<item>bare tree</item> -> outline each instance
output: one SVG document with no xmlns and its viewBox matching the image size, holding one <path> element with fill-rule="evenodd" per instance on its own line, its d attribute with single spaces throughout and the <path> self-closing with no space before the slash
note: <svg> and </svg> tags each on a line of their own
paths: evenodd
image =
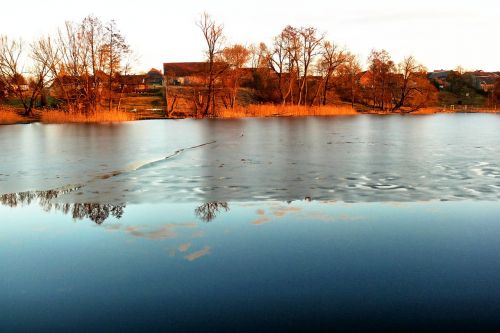
<svg viewBox="0 0 500 333">
<path fill-rule="evenodd" d="M 208 79 L 207 86 L 207 99 L 204 108 L 204 116 L 208 116 L 210 113 L 215 116 L 215 82 L 220 72 L 220 68 L 217 68 L 216 64 L 216 60 L 223 50 L 224 35 L 223 32 L 223 26 L 216 23 L 206 11 L 201 16 L 197 23 L 197 25 L 202 32 L 207 45 L 206 58 L 208 67 L 207 72 Z"/>
<path fill-rule="evenodd" d="M 112 111 L 113 95 L 113 84 L 115 80 L 115 74 L 119 72 L 123 58 L 130 53 L 130 47 L 126 42 L 124 37 L 118 29 L 114 20 L 111 20 L 105 27 L 106 32 L 104 37 L 107 42 L 100 51 L 101 53 L 107 61 L 105 67 L 107 71 L 108 85 L 108 111 Z M 127 66 L 124 70 L 128 70 Z"/>
<path fill-rule="evenodd" d="M 59 61 L 59 52 L 55 47 L 51 38 L 47 37 L 38 40 L 31 44 L 31 57 L 35 71 L 33 71 L 36 78 L 37 86 L 32 90 L 40 89 L 41 106 L 47 106 L 47 90 L 54 81 L 55 77 L 52 68 L 57 65 Z"/>
<path fill-rule="evenodd" d="M 402 62 L 398 64 L 398 74 L 395 90 L 395 102 L 392 111 L 397 111 L 404 107 L 412 111 L 418 110 L 420 108 L 432 104 L 436 98 L 436 89 L 427 78 L 427 71 L 425 67 L 417 62 L 413 56 L 407 56 Z"/>
<path fill-rule="evenodd" d="M 79 23 L 71 22 L 66 22 L 64 28 L 58 31 L 57 39 L 48 46 L 43 48 L 41 53 L 45 53 L 44 58 L 50 59 L 50 72 L 54 79 L 53 89 L 57 97 L 64 101 L 66 110 L 71 111 L 90 113 L 100 110 L 103 98 L 107 91 L 108 103 L 108 109 L 111 111 L 114 85 L 120 78 L 118 74 L 123 71 L 128 72 L 130 68 L 129 61 L 122 66 L 123 60 L 128 58 L 131 52 L 129 47 L 124 38 L 117 28 L 114 20 L 105 25 L 97 18 L 93 16 L 88 16 Z M 117 107 L 120 108 L 121 92 Z"/>
<path fill-rule="evenodd" d="M 260 45 L 255 45 L 253 44 L 248 47 L 248 51 L 250 52 L 249 60 L 250 64 L 250 67 L 255 70 L 260 68 L 267 67 L 268 67 L 268 61 L 267 57 L 268 53 L 269 52 L 266 44 L 262 42 L 258 44 Z"/>
<path fill-rule="evenodd" d="M 279 93 L 283 104 L 290 103 L 290 104 L 305 105 L 308 103 L 308 91 L 312 64 L 314 63 L 321 50 L 320 47 L 324 38 L 324 34 L 318 36 L 317 29 L 313 27 L 297 28 L 290 26 L 286 26 L 279 35 L 274 38 L 273 43 L 267 58 L 270 67 L 276 75 L 278 81 Z"/>
<path fill-rule="evenodd" d="M 317 33 L 317 29 L 313 27 L 308 27 L 299 29 L 299 33 L 301 40 L 301 55 L 302 75 L 301 82 L 298 89 L 298 105 L 301 105 L 302 101 L 306 104 L 308 85 L 307 85 L 310 66 L 312 61 L 319 53 L 319 47 L 321 43 L 324 38 L 324 35 L 318 36 Z"/>
<path fill-rule="evenodd" d="M 40 95 L 46 83 L 50 69 L 49 63 L 43 58 L 38 57 L 39 48 L 37 43 L 31 45 L 31 51 L 29 55 L 24 54 L 24 44 L 22 41 L 10 40 L 5 36 L 0 36 L 0 80 L 9 93 L 15 96 L 23 105 L 25 116 L 31 116 L 37 99 Z M 23 61 L 33 61 L 30 68 Z M 28 81 L 24 77 L 23 73 L 27 75 Z"/>
<path fill-rule="evenodd" d="M 279 92 L 283 106 L 289 101 L 291 105 L 295 102 L 294 93 L 295 85 L 301 82 L 301 75 L 300 64 L 303 47 L 301 41 L 299 29 L 287 25 L 279 35 L 274 38 L 273 45 L 268 55 L 269 66 L 277 76 Z"/>
<path fill-rule="evenodd" d="M 64 29 L 59 30 L 57 44 L 60 55 L 60 60 L 58 66 L 53 66 L 52 69 L 56 78 L 55 82 L 61 96 L 64 100 L 69 111 L 82 111 L 87 113 L 96 111 L 100 102 L 104 79 L 104 66 L 106 62 L 105 55 L 103 51 L 105 43 L 103 26 L 100 20 L 94 17 L 88 16 L 80 23 L 66 22 Z"/>
<path fill-rule="evenodd" d="M 289 73 L 290 65 L 287 70 L 287 61 L 289 58 L 285 40 L 283 33 L 278 36 L 274 38 L 272 50 L 265 55 L 270 67 L 276 75 L 278 80 L 278 85 L 280 97 L 283 105 L 285 104 L 288 96 L 290 92 L 290 88 L 285 88 L 285 75 L 288 75 L 288 79 L 290 79 L 290 73 Z"/>
<path fill-rule="evenodd" d="M 392 109 L 394 111 L 400 109 L 411 96 L 413 94 L 418 92 L 420 88 L 416 83 L 417 83 L 415 79 L 420 73 L 425 72 L 425 69 L 419 64 L 416 61 L 412 56 L 407 56 L 402 62 L 398 64 L 398 74 L 400 74 L 399 82 L 397 89 L 397 99 Z"/>
<path fill-rule="evenodd" d="M 288 87 L 287 96 L 290 96 L 290 103 L 293 104 L 295 103 L 294 92 L 295 84 L 300 87 L 301 77 L 301 66 L 300 68 L 301 55 L 303 51 L 303 45 L 301 42 L 300 33 L 299 29 L 291 26 L 287 26 L 281 33 L 281 37 L 283 40 L 287 62 L 286 63 L 287 69 L 286 67 L 288 82 Z M 297 91 L 297 97 L 299 94 Z M 285 102 L 286 104 L 286 97 Z"/>
<path fill-rule="evenodd" d="M 328 41 L 323 41 L 321 48 L 320 55 L 321 57 L 318 62 L 317 67 L 318 72 L 321 76 L 321 83 L 317 87 L 316 93 L 311 101 L 311 105 L 313 105 L 321 90 L 320 104 L 326 105 L 327 101 L 327 94 L 331 86 L 331 80 L 337 68 L 346 62 L 348 57 L 348 53 L 344 50 L 338 47 L 335 43 Z"/>
</svg>

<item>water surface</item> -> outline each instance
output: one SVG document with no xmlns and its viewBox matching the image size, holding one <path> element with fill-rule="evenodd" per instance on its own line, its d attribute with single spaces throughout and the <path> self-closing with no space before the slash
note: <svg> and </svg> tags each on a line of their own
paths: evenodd
<svg viewBox="0 0 500 333">
<path fill-rule="evenodd" d="M 498 200 L 500 196 L 500 116 L 486 114 L 456 114 L 414 117 L 385 116 L 280 118 L 265 119 L 149 121 L 104 125 L 42 125 L 38 124 L 5 126 L 0 129 L 1 156 L 0 194 L 31 190 L 47 190 L 69 185 L 85 185 L 70 200 L 145 202 L 221 200 L 294 200 L 306 198 L 359 202 L 445 200 Z"/>
<path fill-rule="evenodd" d="M 122 330 L 216 331 L 297 330 L 302 331 L 417 330 L 428 329 L 448 331 L 498 330 L 500 305 L 500 166 L 500 116 L 467 114 L 414 117 L 361 117 L 222 120 L 145 121 L 122 124 L 79 125 L 20 125 L 0 127 L 0 299 L 0 331 L 100 331 Z"/>
</svg>

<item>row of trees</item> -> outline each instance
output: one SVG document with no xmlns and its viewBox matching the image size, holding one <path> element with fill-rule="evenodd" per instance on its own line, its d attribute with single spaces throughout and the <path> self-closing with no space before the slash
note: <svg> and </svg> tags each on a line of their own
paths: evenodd
<svg viewBox="0 0 500 333">
<path fill-rule="evenodd" d="M 26 115 L 30 116 L 37 100 L 41 100 L 42 107 L 46 102 L 46 92 L 50 86 L 67 111 L 76 111 L 88 113 L 94 112 L 104 108 L 113 109 L 113 87 L 119 83 L 119 74 L 127 72 L 130 68 L 131 51 L 123 36 L 118 29 L 114 21 L 104 23 L 96 17 L 88 16 L 80 22 L 68 22 L 53 36 L 44 37 L 27 44 L 20 40 L 11 40 L 6 36 L 0 36 L 0 90 L 14 96 L 22 103 Z"/>
<path fill-rule="evenodd" d="M 319 33 L 315 27 L 299 27 L 287 26 L 274 38 L 271 44 L 261 43 L 257 46 L 246 47 L 240 44 L 225 46 L 224 29 L 205 13 L 197 24 L 203 33 L 207 45 L 206 58 L 208 64 L 206 97 L 203 105 L 204 115 L 215 114 L 216 100 L 219 96 L 225 107 L 235 107 L 237 92 L 242 79 L 248 72 L 245 67 L 252 69 L 252 79 L 248 86 L 255 90 L 257 98 L 262 102 L 280 103 L 284 105 L 302 105 L 306 106 L 323 105 L 339 99 L 353 103 L 362 103 L 372 108 L 395 111 L 400 109 L 413 110 L 434 103 L 436 99 L 437 91 L 427 78 L 427 70 L 410 55 L 398 64 L 393 61 L 386 50 L 373 50 L 368 59 L 368 71 L 363 71 L 358 57 L 346 49 L 327 39 L 326 33 Z M 229 98 L 230 104 L 224 101 Z"/>
<path fill-rule="evenodd" d="M 215 116 L 219 107 L 232 108 L 236 107 L 238 93 L 242 86 L 250 88 L 257 102 L 309 106 L 324 105 L 341 100 L 353 104 L 358 103 L 374 109 L 394 111 L 401 110 L 414 110 L 436 102 L 437 89 L 426 78 L 426 69 L 411 56 L 398 63 L 394 62 L 386 50 L 373 50 L 368 58 L 366 71 L 362 70 L 360 59 L 344 47 L 339 46 L 313 27 L 299 27 L 287 26 L 268 44 L 262 43 L 248 47 L 241 44 L 227 45 L 223 26 L 204 13 L 197 22 L 206 43 L 206 76 L 204 89 L 194 92 L 193 101 L 199 116 Z M 67 22 L 55 35 L 45 37 L 27 44 L 21 41 L 0 37 L 0 94 L 5 91 L 22 103 L 26 115 L 30 115 L 37 100 L 43 105 L 47 103 L 46 93 L 50 89 L 52 95 L 65 110 L 90 113 L 104 109 L 111 110 L 120 106 L 125 86 L 123 79 L 130 70 L 132 55 L 131 49 L 113 21 L 105 23 L 93 16 L 88 16 L 80 22 Z M 167 98 L 167 112 L 170 107 Z M 172 104 L 171 110 L 175 103 L 175 95 Z"/>
</svg>

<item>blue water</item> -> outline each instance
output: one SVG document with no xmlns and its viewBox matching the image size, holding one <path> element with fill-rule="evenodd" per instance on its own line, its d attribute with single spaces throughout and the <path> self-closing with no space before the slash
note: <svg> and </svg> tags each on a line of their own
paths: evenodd
<svg viewBox="0 0 500 333">
<path fill-rule="evenodd" d="M 385 330 L 496 331 L 500 330 L 500 208 L 498 204 L 499 118 L 482 115 L 459 115 L 455 117 L 372 117 L 227 121 L 144 122 L 116 125 L 37 125 L 0 127 L 0 142 L 9 144 L 1 155 L 0 208 L 0 332 L 179 331 L 336 331 Z M 350 138 L 342 144 L 322 143 L 329 132 Z M 355 137 L 370 144 L 349 143 Z M 288 127 L 294 130 L 286 140 L 284 134 Z M 189 149 L 215 139 L 216 143 Z"/>
</svg>

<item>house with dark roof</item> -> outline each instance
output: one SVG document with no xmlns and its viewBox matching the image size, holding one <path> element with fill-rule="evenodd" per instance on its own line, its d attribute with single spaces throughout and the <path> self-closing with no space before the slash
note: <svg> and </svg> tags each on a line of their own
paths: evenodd
<svg viewBox="0 0 500 333">
<path fill-rule="evenodd" d="M 206 84 L 208 72 L 209 72 L 209 66 L 207 62 L 182 62 L 178 63 L 163 63 L 163 71 L 166 78 L 168 78 L 168 84 L 179 85 L 193 86 Z M 229 64 L 222 62 L 215 62 L 214 66 L 216 78 L 216 82 L 220 80 L 219 76 L 229 68 Z"/>
<path fill-rule="evenodd" d="M 455 71 L 451 70 L 446 70 L 440 69 L 442 70 L 434 70 L 433 72 L 429 72 L 428 74 L 428 78 L 431 80 L 444 80 L 453 72 Z"/>
<path fill-rule="evenodd" d="M 144 82 L 149 88 L 153 88 L 155 87 L 162 86 L 163 82 L 163 75 L 161 71 L 157 69 L 153 68 L 145 75 Z"/>
</svg>

